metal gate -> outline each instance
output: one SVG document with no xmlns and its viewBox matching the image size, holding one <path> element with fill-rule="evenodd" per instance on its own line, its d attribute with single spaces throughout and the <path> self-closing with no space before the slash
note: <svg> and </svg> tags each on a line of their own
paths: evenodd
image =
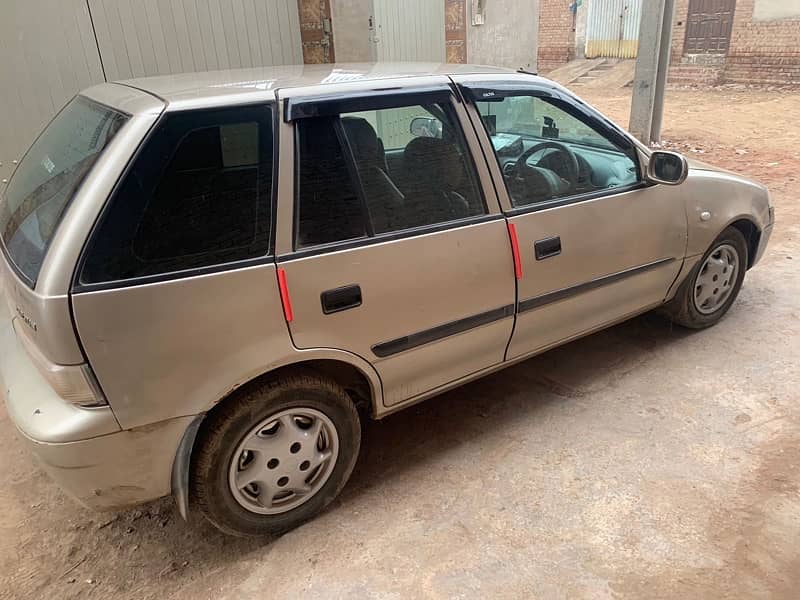
<svg viewBox="0 0 800 600">
<path fill-rule="evenodd" d="M 380 61 L 422 61 L 445 62 L 445 12 L 444 1 L 420 0 L 373 0 L 373 12 L 374 18 L 373 41 L 376 59 Z"/>
<path fill-rule="evenodd" d="M 642 0 L 592 0 L 589 5 L 587 19 L 587 32 L 585 54 L 587 58 L 607 57 L 614 58 L 635 58 L 638 52 L 640 23 L 642 10 Z"/>
<path fill-rule="evenodd" d="M 714 53 L 723 54 L 727 52 L 730 43 L 735 5 L 735 0 L 690 0 L 688 12 L 684 53 L 689 54 Z"/>
<path fill-rule="evenodd" d="M 303 63 L 297 0 L 36 0 L 1 0 L 3 8 L 0 24 L 0 181 L 8 180 L 19 159 L 41 129 L 64 104 L 81 89 L 106 80 L 194 71 L 285 64 Z"/>
</svg>

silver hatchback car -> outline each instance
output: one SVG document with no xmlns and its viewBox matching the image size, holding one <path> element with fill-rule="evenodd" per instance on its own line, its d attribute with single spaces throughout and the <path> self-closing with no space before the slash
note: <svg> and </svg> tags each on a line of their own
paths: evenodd
<svg viewBox="0 0 800 600">
<path fill-rule="evenodd" d="M 652 152 L 565 89 L 541 77 L 484 67 L 418 64 L 288 67 L 159 77 L 98 85 L 73 98 L 36 140 L 10 181 L 0 205 L 1 274 L 8 311 L 0 313 L 0 374 L 9 414 L 52 478 L 88 507 L 119 508 L 173 494 L 183 516 L 194 507 L 229 534 L 255 535 L 285 531 L 322 510 L 343 489 L 360 451 L 360 420 L 387 414 L 571 340 L 658 307 L 680 325 L 698 329 L 717 323 L 733 304 L 746 273 L 763 255 L 774 223 L 768 190 L 741 177 L 667 152 Z"/>
</svg>

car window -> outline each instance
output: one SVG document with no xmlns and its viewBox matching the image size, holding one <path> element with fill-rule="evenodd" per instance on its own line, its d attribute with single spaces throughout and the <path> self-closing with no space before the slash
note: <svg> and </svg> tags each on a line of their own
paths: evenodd
<svg viewBox="0 0 800 600">
<path fill-rule="evenodd" d="M 592 192 L 610 190 L 635 184 L 639 175 L 634 153 L 629 149 L 620 147 L 589 123 L 571 113 L 561 101 L 530 95 L 518 95 L 477 102 L 477 106 L 501 167 L 513 206 L 526 206 Z"/>
<path fill-rule="evenodd" d="M 34 143 L 15 172 L 0 203 L 0 235 L 12 261 L 31 284 L 36 282 L 47 251 L 62 216 L 71 202 L 81 182 L 129 117 L 78 95 L 54 119 Z"/>
<path fill-rule="evenodd" d="M 270 108 L 253 106 L 222 110 L 191 111 L 167 116 L 140 152 L 112 200 L 91 242 L 81 277 L 83 284 L 99 283 L 188 270 L 259 257 L 267 254 L 270 237 L 273 139 Z"/>
<path fill-rule="evenodd" d="M 304 118 L 297 121 L 298 162 L 296 247 L 300 248 L 340 241 L 355 239 L 453 221 L 486 214 L 486 207 L 472 160 L 452 106 L 443 103 L 346 113 L 334 116 Z"/>
</svg>

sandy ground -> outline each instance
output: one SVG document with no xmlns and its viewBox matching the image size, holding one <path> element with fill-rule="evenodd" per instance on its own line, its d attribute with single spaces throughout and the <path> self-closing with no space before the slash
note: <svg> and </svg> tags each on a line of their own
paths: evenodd
<svg viewBox="0 0 800 600">
<path fill-rule="evenodd" d="M 120 514 L 96 514 L 76 506 L 50 482 L 20 444 L 4 409 L 0 408 L 0 598 L 216 598 L 519 598 L 797 598 L 800 587 L 800 367 L 800 215 L 796 193 L 800 154 L 800 93 L 673 89 L 669 91 L 664 138 L 690 155 L 749 175 L 771 185 L 779 219 L 767 257 L 747 277 L 741 297 L 726 320 L 712 330 L 695 334 L 673 328 L 656 316 L 647 315 L 546 354 L 367 427 L 360 464 L 343 496 L 324 516 L 275 541 L 246 541 L 223 537 L 199 519 L 185 524 L 168 499 Z M 587 99 L 624 124 L 630 107 L 627 92 L 593 92 Z"/>
</svg>

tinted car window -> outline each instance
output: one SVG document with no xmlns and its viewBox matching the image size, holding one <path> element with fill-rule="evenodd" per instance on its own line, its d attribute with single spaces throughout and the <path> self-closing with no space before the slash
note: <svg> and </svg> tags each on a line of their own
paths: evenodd
<svg viewBox="0 0 800 600">
<path fill-rule="evenodd" d="M 211 266 L 267 255 L 270 236 L 273 140 L 270 109 L 266 107 L 240 107 L 235 109 L 186 112 L 167 116 L 140 152 L 113 198 L 90 244 L 81 279 L 84 284 L 121 280 Z"/>
<path fill-rule="evenodd" d="M 484 214 L 486 209 L 472 160 L 452 106 L 440 103 L 341 114 L 335 117 L 305 118 L 298 121 L 298 209 L 297 248 L 399 231 L 458 220 Z"/>
<path fill-rule="evenodd" d="M 570 113 L 569 107 L 558 101 L 537 96 L 519 95 L 478 102 L 477 106 L 503 172 L 513 206 L 526 206 L 586 193 L 628 186 L 638 181 L 638 170 L 632 149 L 620 147 L 587 122 Z"/>
<path fill-rule="evenodd" d="M 0 203 L 0 235 L 10 257 L 19 270 L 32 284 L 36 281 L 50 243 L 62 216 L 71 202 L 79 185 L 124 123 L 128 120 L 127 116 L 78 95 L 61 111 L 33 144 L 9 182 L 4 198 Z"/>
</svg>

